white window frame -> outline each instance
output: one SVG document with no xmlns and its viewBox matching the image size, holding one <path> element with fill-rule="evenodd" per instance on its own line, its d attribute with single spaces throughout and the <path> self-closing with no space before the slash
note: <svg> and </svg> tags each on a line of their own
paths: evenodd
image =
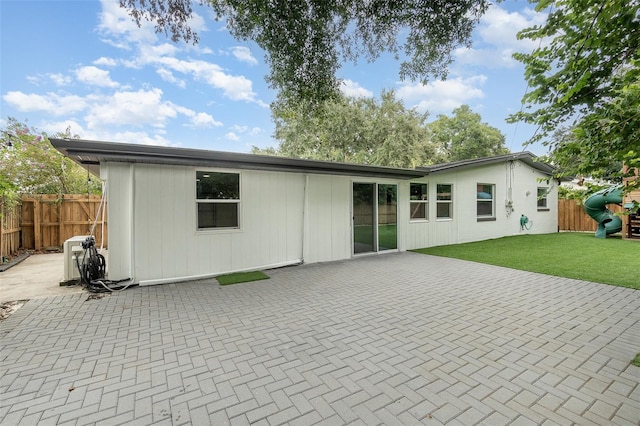
<svg viewBox="0 0 640 426">
<path fill-rule="evenodd" d="M 537 210 L 540 211 L 549 211 L 548 202 L 549 187 L 537 187 L 537 198 L 536 196 Z"/>
<path fill-rule="evenodd" d="M 428 183 L 422 182 L 410 182 L 410 192 L 409 190 L 410 205 L 409 218 L 410 222 L 423 222 L 428 221 L 429 217 L 429 208 L 428 191 L 429 187 Z M 426 188 L 425 192 L 422 195 L 423 198 L 419 200 L 411 198 L 411 185 L 424 185 Z M 424 217 L 413 217 L 414 208 L 419 208 L 420 204 L 424 206 Z"/>
<path fill-rule="evenodd" d="M 195 207 L 195 220 L 196 232 L 201 233 L 222 232 L 237 231 L 241 229 L 242 219 L 241 221 L 242 215 L 241 209 L 242 205 L 242 175 L 239 171 L 225 170 L 214 170 L 197 168 L 194 173 L 194 197 L 196 206 Z M 238 176 L 238 199 L 199 199 L 197 193 L 197 176 L 200 172 L 204 173 L 219 174 L 232 174 Z M 198 221 L 198 204 L 237 204 L 237 226 L 229 226 L 225 227 L 221 226 L 204 227 L 200 227 Z"/>
<path fill-rule="evenodd" d="M 453 219 L 453 199 L 454 185 L 449 183 L 440 183 L 436 185 L 436 220 L 440 220 L 444 221 Z M 439 187 L 445 185 L 450 187 L 450 200 L 445 200 L 439 199 Z M 439 209 L 437 207 L 441 204 L 449 204 L 449 216 L 444 216 L 440 217 L 438 214 Z"/>
<path fill-rule="evenodd" d="M 481 182 L 476 183 L 476 212 L 478 221 L 491 221 L 496 219 L 495 212 L 496 212 L 495 199 L 495 195 L 496 185 L 491 183 Z M 491 199 L 480 198 L 477 194 L 479 194 L 478 189 L 479 186 L 487 186 L 491 187 Z M 478 213 L 478 203 L 491 203 L 491 214 L 482 214 L 482 215 Z"/>
</svg>

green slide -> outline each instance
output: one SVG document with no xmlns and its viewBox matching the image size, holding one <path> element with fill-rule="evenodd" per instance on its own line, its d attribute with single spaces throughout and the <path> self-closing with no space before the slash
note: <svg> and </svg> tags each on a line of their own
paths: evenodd
<svg viewBox="0 0 640 426">
<path fill-rule="evenodd" d="M 597 192 L 588 197 L 584 204 L 584 208 L 587 214 L 591 217 L 599 224 L 595 234 L 595 238 L 606 238 L 607 235 L 622 231 L 622 222 L 621 218 L 613 214 L 606 206 L 608 204 L 622 204 L 622 187 L 618 186 L 614 186 Z"/>
</svg>

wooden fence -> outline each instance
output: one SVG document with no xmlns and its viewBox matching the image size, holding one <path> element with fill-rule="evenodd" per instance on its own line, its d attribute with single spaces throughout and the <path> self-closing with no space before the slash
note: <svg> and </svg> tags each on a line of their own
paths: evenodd
<svg viewBox="0 0 640 426">
<path fill-rule="evenodd" d="M 97 246 L 107 247 L 107 228 L 106 205 L 98 212 L 101 200 L 101 196 L 93 195 L 59 195 L 47 195 L 23 196 L 21 202 L 21 206 L 11 209 L 4 209 L 2 220 L 1 243 L 0 247 L 2 256 L 8 256 L 20 249 L 38 250 L 56 248 L 61 248 L 65 240 L 78 235 L 88 235 L 95 221 L 96 225 L 94 232 Z"/>
<path fill-rule="evenodd" d="M 20 217 L 21 209 L 20 205 L 9 207 L 5 204 L 4 200 L 0 199 L 0 214 L 1 218 L 0 231 L 0 259 L 9 256 L 18 251 L 20 247 Z"/>
<path fill-rule="evenodd" d="M 558 229 L 561 231 L 574 231 L 595 232 L 597 229 L 597 222 L 586 213 L 583 206 L 578 204 L 576 200 L 570 200 L 560 199 L 558 202 Z M 611 204 L 606 207 L 614 213 L 624 212 L 624 210 L 620 205 Z"/>
</svg>

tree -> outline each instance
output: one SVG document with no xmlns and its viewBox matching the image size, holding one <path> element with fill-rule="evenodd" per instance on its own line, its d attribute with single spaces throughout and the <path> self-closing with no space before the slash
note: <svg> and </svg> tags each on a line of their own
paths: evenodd
<svg viewBox="0 0 640 426">
<path fill-rule="evenodd" d="M 499 129 L 490 126 L 486 123 L 482 123 L 480 114 L 475 113 L 465 104 L 453 110 L 454 116 L 450 117 L 441 114 L 435 121 L 429 124 L 433 142 L 441 146 L 446 161 L 454 161 L 506 154 L 510 152 L 505 146 L 505 138 Z"/>
<path fill-rule="evenodd" d="M 279 90 L 280 99 L 303 99 L 315 101 L 309 104 L 312 108 L 318 102 L 338 96 L 339 81 L 335 74 L 343 60 L 355 60 L 363 55 L 368 60 L 374 60 L 382 53 L 388 51 L 399 57 L 401 53 L 409 58 L 400 64 L 400 77 L 425 80 L 427 76 L 445 77 L 452 58 L 451 51 L 461 45 L 470 46 L 472 30 L 489 5 L 489 0 L 459 0 L 437 1 L 409 0 L 376 0 L 372 1 L 350 0 L 310 0 L 302 1 L 280 0 L 200 0 L 200 4 L 209 4 L 213 9 L 217 20 L 225 20 L 227 29 L 238 40 L 252 40 L 265 51 L 265 58 L 271 70 L 267 79 L 271 86 Z M 157 32 L 170 34 L 173 40 L 198 41 L 198 37 L 189 26 L 188 20 L 193 15 L 192 0 L 120 0 L 120 6 L 126 9 L 137 23 L 147 20 L 155 23 Z"/>
<path fill-rule="evenodd" d="M 53 194 L 92 193 L 100 193 L 100 183 L 98 179 L 87 180 L 87 171 L 56 150 L 49 141 L 46 134 L 19 122 L 14 118 L 9 117 L 6 126 L 2 131 L 0 142 L 0 188 L 7 197 L 16 193 L 41 194 Z M 66 134 L 60 134 L 59 137 L 70 137 L 68 129 Z"/>
<path fill-rule="evenodd" d="M 513 55 L 525 65 L 525 77 L 531 89 L 523 98 L 526 109 L 509 117 L 509 122 L 522 121 L 537 125 L 539 130 L 530 142 L 541 141 L 550 148 L 549 159 L 566 174 L 587 175 L 609 167 L 616 162 L 624 162 L 633 168 L 640 167 L 640 85 L 640 0 L 610 0 L 599 2 L 584 0 L 538 0 L 536 10 L 541 11 L 551 7 L 546 23 L 520 31 L 519 37 L 540 41 L 540 47 L 527 54 Z M 573 126 L 573 137 L 560 139 L 544 139 L 558 128 L 567 125 Z"/>
<path fill-rule="evenodd" d="M 412 109 L 406 109 L 403 103 L 395 98 L 394 91 L 383 91 L 380 101 L 370 98 L 343 97 L 325 102 L 311 114 L 304 105 L 296 105 L 291 103 L 279 104 L 272 110 L 276 125 L 275 136 L 280 142 L 278 149 L 270 148 L 261 150 L 254 147 L 253 153 L 266 154 L 275 154 L 289 157 L 397 167 L 412 167 L 439 162 L 436 146 L 431 143 L 426 125 L 427 114 L 421 114 Z"/>
</svg>

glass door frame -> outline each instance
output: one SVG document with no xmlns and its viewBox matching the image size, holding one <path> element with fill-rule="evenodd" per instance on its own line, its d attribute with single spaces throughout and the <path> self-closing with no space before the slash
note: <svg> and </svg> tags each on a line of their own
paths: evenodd
<svg viewBox="0 0 640 426">
<path fill-rule="evenodd" d="M 351 214 L 352 218 L 351 225 L 351 236 L 352 256 L 358 256 L 398 251 L 398 234 L 397 230 L 398 216 L 397 205 L 399 184 L 396 182 L 385 182 L 361 180 L 351 180 Z M 371 185 L 373 194 L 372 207 L 372 216 L 373 222 L 371 226 L 372 231 L 373 245 L 372 250 L 364 251 L 356 251 L 356 223 L 355 210 L 356 204 L 354 203 L 355 185 Z M 396 217 L 395 246 L 394 248 L 380 250 L 380 231 L 379 192 L 382 185 L 395 187 L 395 198 L 396 206 L 395 213 Z"/>
</svg>

